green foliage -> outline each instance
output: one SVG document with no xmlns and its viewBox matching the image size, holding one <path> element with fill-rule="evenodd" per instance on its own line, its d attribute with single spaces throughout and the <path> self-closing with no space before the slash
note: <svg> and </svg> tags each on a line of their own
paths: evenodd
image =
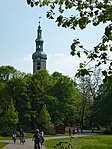
<svg viewBox="0 0 112 149">
<path fill-rule="evenodd" d="M 52 111 L 50 110 L 50 116 L 51 114 L 53 119 L 52 119 L 55 124 L 60 123 L 65 123 L 67 125 L 72 125 L 77 121 L 76 118 L 76 117 L 78 118 L 79 117 L 75 115 L 77 114 L 72 114 L 75 113 L 73 112 L 78 113 L 74 111 L 79 108 L 78 107 L 78 104 L 76 104 L 77 100 L 75 99 L 80 100 L 80 96 L 78 91 L 76 87 L 76 83 L 75 81 L 70 79 L 69 77 L 65 76 L 60 73 L 56 72 L 55 71 L 52 75 L 52 76 L 54 80 L 54 85 L 50 91 L 52 92 L 50 94 L 53 96 L 51 97 L 56 97 L 51 99 L 55 102 L 49 105 L 49 109 L 53 109 L 52 110 Z M 76 106 L 77 108 L 75 108 Z M 74 120 L 75 118 L 75 122 Z"/>
<path fill-rule="evenodd" d="M 55 129 L 53 124 L 50 124 L 46 125 L 46 127 L 44 129 L 45 134 L 50 135 L 56 135 Z"/>
<path fill-rule="evenodd" d="M 46 104 L 50 114 L 51 118 L 54 123 L 59 122 L 70 124 L 76 123 L 78 121 L 85 119 L 89 119 L 96 127 L 100 125 L 110 129 L 112 128 L 111 102 L 112 84 L 111 78 L 112 74 L 112 56 L 111 58 L 112 46 L 111 44 L 112 40 L 112 0 L 77 0 L 73 1 L 69 0 L 56 0 L 52 1 L 48 0 L 27 0 L 28 5 L 32 7 L 36 6 L 43 7 L 48 6 L 49 10 L 46 14 L 48 19 L 54 19 L 58 26 L 66 28 L 70 28 L 74 30 L 78 27 L 83 31 L 90 23 L 95 27 L 101 24 L 105 24 L 104 33 L 99 44 L 88 50 L 81 44 L 79 39 L 74 39 L 71 45 L 71 56 L 78 56 L 80 59 L 83 55 L 88 59 L 82 63 L 80 63 L 79 68 L 76 74 L 77 77 L 84 76 L 88 77 L 84 86 L 83 90 L 80 95 L 78 90 L 76 94 L 76 88 L 74 89 L 70 86 L 71 82 L 70 82 L 69 78 L 64 77 L 62 74 L 54 73 L 52 76 L 54 80 L 52 86 L 49 90 L 49 96 L 47 96 L 47 102 L 52 104 Z M 94 62 L 94 66 L 95 68 L 106 65 L 106 67 L 102 67 L 102 73 L 104 77 L 103 81 L 105 81 L 103 85 L 99 86 L 98 79 L 96 79 L 96 83 L 92 81 L 93 77 L 91 77 L 91 73 L 95 73 L 86 67 L 90 62 Z M 77 118 L 78 119 L 74 122 L 71 120 Z M 97 75 L 93 78 L 99 78 Z M 66 15 L 68 11 L 70 15 Z M 79 116 L 81 113 L 81 117 Z M 52 116 L 55 115 L 55 117 Z M 72 119 L 69 118 L 72 117 Z M 58 8 L 58 13 L 57 11 Z M 87 147 L 82 147 L 85 148 Z"/>
<path fill-rule="evenodd" d="M 5 89 L 5 94 L 7 98 L 9 97 L 13 99 L 15 107 L 18 112 L 19 119 L 21 122 L 22 123 L 27 119 L 28 121 L 28 118 L 30 122 L 29 109 L 30 111 L 31 107 L 30 103 L 27 93 L 27 85 L 25 81 L 23 80 L 25 79 L 19 78 L 13 78 L 7 82 Z"/>
<path fill-rule="evenodd" d="M 5 92 L 4 93 L 5 87 L 5 83 L 1 82 L 0 83 L 0 115 L 1 115 L 5 107 L 6 99 L 4 96 Z"/>
<path fill-rule="evenodd" d="M 16 71 L 16 69 L 14 67 L 10 66 L 1 66 L 0 69 L 0 80 L 1 80 L 3 81 L 8 80 L 13 77 L 13 76 Z"/>
<path fill-rule="evenodd" d="M 10 126 L 15 125 L 17 125 L 18 121 L 18 114 L 19 113 L 15 112 L 15 108 L 13 103 L 11 99 L 11 103 L 10 101 L 6 115 L 6 123 L 9 123 Z"/>
<path fill-rule="evenodd" d="M 45 127 L 50 124 L 51 124 L 51 118 L 48 111 L 47 110 L 46 105 L 43 105 L 41 110 L 39 114 L 39 122 L 41 127 Z"/>
<path fill-rule="evenodd" d="M 0 121 L 1 127 L 1 129 L 0 129 L 2 133 L 5 133 L 9 135 L 10 134 L 12 129 L 17 125 L 19 121 L 18 116 L 18 112 L 15 111 L 15 108 L 12 100 L 11 100 L 6 110 L 2 115 L 1 118 L 1 123 Z"/>
<path fill-rule="evenodd" d="M 93 124 L 95 128 L 101 126 L 108 129 L 112 129 L 112 118 L 111 101 L 112 79 L 110 76 L 107 81 L 101 85 L 101 81 L 100 74 L 101 70 L 97 71 L 89 69 L 90 72 L 94 71 L 94 74 L 87 77 L 82 77 L 82 80 L 78 80 L 78 87 L 76 81 L 58 72 L 54 72 L 51 76 L 46 70 L 40 70 L 33 74 L 26 74 L 23 78 L 22 74 L 4 81 L 2 79 L 0 82 L 0 119 L 1 117 L 0 126 L 0 133 L 3 133 L 9 130 L 9 134 L 13 126 L 14 128 L 18 124 L 27 130 L 33 130 L 39 127 L 43 127 L 43 129 L 47 132 L 55 133 L 53 125 L 60 123 L 64 124 L 67 126 L 80 126 L 84 125 L 86 129 L 89 125 L 89 129 Z M 83 63 L 79 66 L 83 68 Z M 104 75 L 108 74 L 104 71 Z"/>
<path fill-rule="evenodd" d="M 97 123 L 102 126 L 107 128 L 108 129 L 112 130 L 112 113 L 111 115 L 112 111 L 112 107 L 111 109 L 112 101 L 111 99 L 112 95 L 112 76 L 106 81 L 107 82 L 101 85 L 99 90 L 100 90 L 95 104 L 96 104 L 97 109 L 96 111 L 96 115 Z"/>
</svg>

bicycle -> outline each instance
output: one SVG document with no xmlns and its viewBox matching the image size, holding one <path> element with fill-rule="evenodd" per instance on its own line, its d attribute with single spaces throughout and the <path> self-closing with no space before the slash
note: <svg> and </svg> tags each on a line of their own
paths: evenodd
<svg viewBox="0 0 112 149">
<path fill-rule="evenodd" d="M 36 144 L 35 147 L 35 149 L 38 149 L 38 144 Z"/>
<path fill-rule="evenodd" d="M 20 145 L 21 143 L 24 144 L 25 142 L 25 137 L 21 135 L 20 136 Z"/>
<path fill-rule="evenodd" d="M 61 142 L 57 143 L 54 147 L 54 149 L 71 149 L 73 148 L 71 142 Z M 64 144 L 68 144 L 67 147 L 64 147 Z M 58 147 L 59 145 L 59 148 Z"/>
</svg>

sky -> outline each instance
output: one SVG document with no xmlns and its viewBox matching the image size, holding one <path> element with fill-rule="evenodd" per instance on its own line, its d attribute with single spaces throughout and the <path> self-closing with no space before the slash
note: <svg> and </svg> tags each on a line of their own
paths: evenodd
<svg viewBox="0 0 112 149">
<path fill-rule="evenodd" d="M 100 40 L 101 36 L 103 35 L 104 29 L 103 24 L 98 27 L 93 27 L 90 25 L 85 29 L 83 31 L 79 29 L 74 30 L 62 28 L 63 27 L 57 27 L 57 25 L 55 21 L 54 20 L 50 20 L 46 18 L 46 12 L 47 8 L 40 8 L 36 7 L 32 8 L 28 5 L 27 4 L 26 0 L 9 0 L 11 1 L 0 0 L 0 66 L 10 65 L 19 70 L 22 72 L 31 73 L 33 73 L 33 65 L 32 54 L 36 51 L 36 47 L 35 40 L 37 36 L 37 32 L 39 19 L 40 15 L 42 17 L 41 19 L 42 37 L 44 41 L 44 51 L 47 55 L 46 69 L 47 69 L 50 74 L 51 74 L 56 71 L 57 71 L 65 75 L 72 77 L 74 76 L 79 65 L 79 62 L 83 61 L 85 59 L 79 59 L 70 55 L 70 46 L 74 38 L 80 38 L 81 43 L 87 48 L 85 49 L 91 49 L 94 47 L 93 46 L 97 45 Z"/>
</svg>

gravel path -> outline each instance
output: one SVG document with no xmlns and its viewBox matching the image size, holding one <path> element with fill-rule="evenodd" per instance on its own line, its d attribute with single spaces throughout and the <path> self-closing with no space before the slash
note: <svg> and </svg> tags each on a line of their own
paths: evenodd
<svg viewBox="0 0 112 149">
<path fill-rule="evenodd" d="M 21 142 L 18 140 L 17 139 L 15 145 L 12 140 L 0 140 L 1 142 L 5 142 L 10 143 L 1 149 L 33 149 L 34 147 L 33 148 L 34 144 L 35 143 L 31 140 L 33 139 L 26 139 L 26 143 L 25 141 L 24 145 L 19 143 Z M 82 134 L 77 134 L 73 137 L 80 137 L 84 136 L 97 135 L 93 133 L 84 133 Z M 58 139 L 63 138 L 67 138 L 70 136 L 59 136 L 61 137 L 55 136 L 57 137 L 46 137 L 45 140 Z M 44 147 L 44 146 L 40 148 L 42 149 L 47 149 Z"/>
</svg>

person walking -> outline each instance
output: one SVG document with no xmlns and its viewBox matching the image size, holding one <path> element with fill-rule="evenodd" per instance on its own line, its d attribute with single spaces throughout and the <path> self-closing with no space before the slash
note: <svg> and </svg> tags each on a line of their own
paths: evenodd
<svg viewBox="0 0 112 149">
<path fill-rule="evenodd" d="M 75 128 L 73 128 L 72 133 L 74 137 L 75 134 Z"/>
<path fill-rule="evenodd" d="M 12 134 L 12 138 L 15 144 L 16 142 L 16 129 L 13 129 Z"/>
<path fill-rule="evenodd" d="M 70 127 L 69 129 L 69 135 L 71 139 L 72 132 Z"/>
</svg>

